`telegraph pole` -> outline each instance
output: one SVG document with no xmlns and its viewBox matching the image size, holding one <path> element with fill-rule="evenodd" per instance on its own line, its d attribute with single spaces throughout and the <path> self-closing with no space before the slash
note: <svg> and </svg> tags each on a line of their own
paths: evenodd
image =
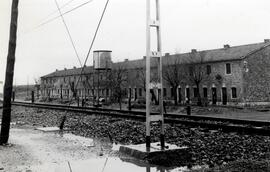
<svg viewBox="0 0 270 172">
<path fill-rule="evenodd" d="M 2 117 L 2 121 L 0 139 L 0 145 L 8 143 L 10 126 L 11 116 L 11 100 L 12 94 L 13 80 L 14 72 L 15 56 L 16 48 L 17 28 L 18 10 L 18 6 L 19 0 L 13 0 L 12 2 L 11 17 L 10 30 L 9 43 L 7 59 L 6 71 L 4 89 L 3 106 Z"/>
<path fill-rule="evenodd" d="M 165 146 L 164 133 L 164 120 L 163 103 L 163 99 L 162 66 L 162 55 L 161 42 L 160 21 L 160 5 L 159 0 L 155 0 L 155 10 L 156 8 L 155 20 L 151 19 L 150 4 L 150 0 L 146 0 L 146 150 L 150 152 L 151 142 L 150 135 L 151 125 L 151 121 L 158 121 L 160 124 L 161 131 L 160 136 L 161 149 L 163 150 Z M 155 89 L 153 88 L 160 89 L 159 101 L 160 113 L 159 115 L 151 115 L 150 93 L 150 89 Z M 159 83 L 150 83 L 151 63 L 151 58 L 153 57 L 157 58 L 159 62 L 158 67 Z M 155 28 L 156 29 L 157 39 L 157 50 L 155 51 L 151 51 L 151 28 Z"/>
</svg>

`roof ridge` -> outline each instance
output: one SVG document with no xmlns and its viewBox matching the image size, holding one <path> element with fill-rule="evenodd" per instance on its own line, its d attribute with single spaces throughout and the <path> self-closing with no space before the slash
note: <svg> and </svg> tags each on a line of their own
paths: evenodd
<svg viewBox="0 0 270 172">
<path fill-rule="evenodd" d="M 270 43 L 264 43 L 267 45 L 264 45 L 264 46 L 250 52 L 246 55 L 239 58 L 243 58 L 242 59 L 247 57 L 248 56 L 253 54 L 269 46 L 270 46 Z"/>
<path fill-rule="evenodd" d="M 230 48 L 228 49 L 241 47 L 245 46 L 249 46 L 261 44 L 268 44 L 264 42 L 257 42 L 259 43 L 255 43 L 240 45 L 230 46 Z M 210 49 L 197 51 L 197 53 L 200 52 L 214 51 L 221 50 L 226 50 L 223 48 L 216 48 L 214 49 Z M 183 53 L 171 54 L 172 55 L 179 55 L 188 54 L 191 52 L 187 52 Z"/>
</svg>

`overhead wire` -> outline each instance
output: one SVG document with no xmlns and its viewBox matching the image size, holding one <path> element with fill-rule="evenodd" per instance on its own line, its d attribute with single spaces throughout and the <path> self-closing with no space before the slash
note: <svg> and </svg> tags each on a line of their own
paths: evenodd
<svg viewBox="0 0 270 172">
<path fill-rule="evenodd" d="M 46 19 L 48 18 L 53 15 L 53 14 L 58 13 L 58 9 L 56 10 L 55 10 L 50 13 L 45 17 L 44 18 L 42 21 L 48 20 Z M 61 6 L 60 5 L 60 9 L 62 9 L 67 6 L 75 0 L 69 0 L 69 1 L 65 3 Z"/>
<path fill-rule="evenodd" d="M 77 58 L 80 64 L 81 67 L 82 65 L 80 58 L 78 54 L 78 52 L 75 46 L 75 44 L 73 40 L 70 32 L 68 27 L 62 14 L 61 10 L 57 1 L 58 0 L 55 0 L 56 5 L 60 14 L 62 20 L 67 32 L 73 48 Z"/>
<path fill-rule="evenodd" d="M 87 1 L 71 9 L 67 11 L 62 13 L 62 17 L 63 16 L 67 14 L 76 10 L 76 9 L 80 9 L 79 8 L 84 6 L 93 1 L 94 0 L 90 0 L 88 1 Z M 35 27 L 33 28 L 36 29 L 45 25 L 61 17 L 61 15 L 59 15 L 57 16 L 52 18 L 47 20 L 47 21 L 41 23 Z"/>
</svg>

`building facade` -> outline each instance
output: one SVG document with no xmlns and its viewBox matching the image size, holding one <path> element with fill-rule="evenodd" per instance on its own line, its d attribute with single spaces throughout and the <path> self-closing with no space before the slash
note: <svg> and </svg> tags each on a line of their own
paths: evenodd
<svg viewBox="0 0 270 172">
<path fill-rule="evenodd" d="M 164 71 L 167 72 L 168 78 L 164 77 L 163 81 L 164 87 L 164 94 L 163 96 L 166 101 L 176 101 L 181 104 L 185 103 L 187 100 L 195 103 L 201 99 L 203 103 L 213 104 L 234 105 L 241 105 L 270 104 L 270 43 L 268 39 L 261 43 L 251 44 L 231 47 L 227 45 L 219 49 L 200 51 L 193 50 L 189 53 L 169 55 L 167 52 L 163 58 Z M 145 57 L 142 59 L 112 63 L 111 68 L 98 71 L 94 70 L 92 66 L 84 68 L 83 73 L 81 68 L 58 70 L 50 74 L 41 77 L 41 92 L 43 97 L 52 97 L 64 99 L 69 99 L 74 96 L 90 99 L 96 97 L 102 97 L 108 100 L 114 96 L 112 86 L 116 81 L 112 83 L 110 78 L 116 78 L 111 74 L 122 68 L 122 75 L 125 75 L 125 82 L 122 82 L 123 94 L 124 98 L 131 97 L 133 101 L 139 100 L 145 98 Z M 154 83 L 157 76 L 157 59 L 151 58 L 151 79 Z M 152 90 L 152 96 L 158 97 L 158 90 Z"/>
</svg>

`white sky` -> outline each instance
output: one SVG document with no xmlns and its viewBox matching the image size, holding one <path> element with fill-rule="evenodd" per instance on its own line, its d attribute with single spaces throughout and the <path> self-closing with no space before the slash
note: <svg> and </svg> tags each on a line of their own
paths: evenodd
<svg viewBox="0 0 270 172">
<path fill-rule="evenodd" d="M 237 45 L 261 42 L 266 38 L 270 38 L 270 0 L 161 0 L 161 13 L 163 53 L 167 52 L 172 53 L 180 53 L 187 52 L 194 48 L 199 50 L 208 49 L 221 48 L 224 44 Z M 49 14 L 57 9 L 54 0 L 20 0 L 19 7 L 19 19 L 14 84 L 27 84 L 27 77 L 30 83 L 34 83 L 34 79 L 59 69 L 68 68 L 79 65 L 63 24 L 60 18 L 39 28 L 34 28 L 47 18 Z M 114 62 L 126 59 L 138 59 L 145 55 L 145 8 L 146 0 L 110 0 L 107 10 L 95 43 L 92 50 L 101 49 L 108 49 L 113 51 L 112 58 Z M 77 10 L 64 16 L 76 45 L 82 61 L 85 57 L 91 42 L 97 23 L 106 0 L 92 0 L 94 1 Z M 11 0 L 0 0 L 0 81 L 4 80 L 7 53 L 9 34 Z M 88 0 L 75 0 L 70 4 L 61 10 L 64 12 Z M 60 6 L 70 0 L 58 0 Z M 92 52 L 89 59 L 87 65 L 92 64 Z M 58 13 L 54 13 L 51 17 L 58 15 Z"/>
</svg>

